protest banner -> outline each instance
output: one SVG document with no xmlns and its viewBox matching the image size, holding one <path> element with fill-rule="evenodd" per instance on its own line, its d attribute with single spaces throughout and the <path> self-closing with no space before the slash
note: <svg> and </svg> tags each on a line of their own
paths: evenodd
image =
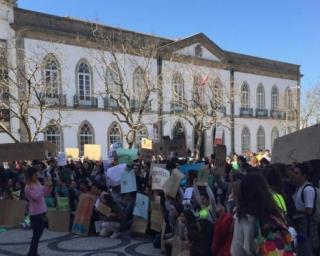
<svg viewBox="0 0 320 256">
<path fill-rule="evenodd" d="M 46 141 L 38 141 L 40 142 L 22 143 L 10 143 L 0 144 L 0 161 L 6 161 L 29 160 L 42 160 L 47 158 L 50 152 L 51 156 L 55 156 L 56 152 L 56 144 Z"/>
<path fill-rule="evenodd" d="M 151 202 L 151 208 L 150 225 L 151 223 L 150 229 L 154 230 L 155 231 L 160 232 L 162 229 L 163 220 L 163 216 L 161 208 L 161 205 L 155 202 Z"/>
<path fill-rule="evenodd" d="M 57 166 L 65 166 L 67 164 L 67 160 L 65 152 L 59 152 L 57 158 Z"/>
<path fill-rule="evenodd" d="M 107 171 L 106 176 L 107 180 L 109 180 L 111 186 L 115 186 L 120 185 L 121 177 L 122 174 L 125 170 L 127 166 L 126 164 L 120 164 L 113 167 L 108 168 Z"/>
<path fill-rule="evenodd" d="M 162 190 L 162 188 L 167 179 L 170 177 L 170 172 L 167 170 L 166 169 L 155 166 L 152 166 L 151 172 L 152 180 L 152 190 Z"/>
<path fill-rule="evenodd" d="M 148 216 L 149 202 L 149 197 L 140 193 L 137 193 L 136 198 L 135 206 L 134 208 L 133 215 L 141 217 L 147 220 L 148 220 Z"/>
<path fill-rule="evenodd" d="M 96 161 L 100 161 L 101 159 L 101 145 L 97 144 L 85 144 L 84 147 L 84 157 L 90 160 Z"/>
<path fill-rule="evenodd" d="M 177 153 L 179 157 L 185 157 L 187 151 L 186 148 L 186 141 L 185 136 L 177 138 L 170 140 L 170 137 L 168 136 L 164 136 L 163 139 L 163 151 L 164 151 L 166 156 L 170 156 L 173 153 Z"/>
<path fill-rule="evenodd" d="M 70 159 L 78 160 L 79 158 L 79 149 L 77 148 L 65 148 L 65 151 L 67 158 L 72 158 Z"/>
<path fill-rule="evenodd" d="M 145 218 L 137 217 L 133 217 L 131 228 L 130 230 L 132 233 L 145 234 L 147 229 L 148 224 L 148 220 L 143 219 Z"/>
<path fill-rule="evenodd" d="M 48 227 L 49 230 L 55 232 L 69 232 L 70 215 L 69 211 L 64 210 L 60 210 L 52 208 L 49 208 L 47 213 L 48 223 L 49 224 Z"/>
<path fill-rule="evenodd" d="M 21 222 L 23 221 L 27 202 L 23 200 L 0 200 L 0 226 L 9 227 L 19 227 Z"/>
<path fill-rule="evenodd" d="M 319 141 L 320 135 L 320 124 L 319 124 L 303 129 L 281 137 L 275 140 L 273 145 L 271 162 L 274 163 L 292 164 L 294 162 L 302 162 L 311 160 L 320 159 L 320 145 Z"/>
<path fill-rule="evenodd" d="M 80 235 L 87 236 L 89 231 L 90 222 L 92 214 L 95 201 L 95 197 L 89 194 L 81 194 L 75 215 L 74 223 L 73 224 L 72 229 L 72 233 Z"/>
<path fill-rule="evenodd" d="M 137 191 L 136 178 L 135 172 L 132 170 L 128 171 L 126 171 L 122 172 L 121 177 L 121 193 L 128 193 L 132 192 Z"/>
<path fill-rule="evenodd" d="M 152 144 L 153 144 L 151 139 L 146 138 L 142 138 L 141 141 L 141 148 L 144 149 L 152 150 L 153 146 Z"/>
<path fill-rule="evenodd" d="M 124 163 L 129 165 L 133 164 L 134 160 L 136 160 L 138 157 L 138 150 L 136 149 L 117 149 L 116 152 L 119 165 Z"/>
<path fill-rule="evenodd" d="M 174 198 L 176 198 L 175 197 L 180 185 L 180 181 L 184 176 L 185 175 L 178 170 L 179 169 L 174 169 L 172 172 L 171 176 L 167 179 L 163 186 L 163 190 L 165 193 L 165 194 Z"/>
<path fill-rule="evenodd" d="M 69 210 L 69 198 L 67 197 L 57 197 L 57 209 L 60 210 Z"/>
<path fill-rule="evenodd" d="M 215 170 L 215 174 L 220 175 L 224 175 L 225 171 L 226 159 L 226 146 L 224 145 L 217 145 L 214 147 L 215 157 L 215 165 L 216 169 Z"/>
<path fill-rule="evenodd" d="M 196 184 L 198 186 L 208 186 L 209 173 L 209 169 L 207 167 L 203 167 L 198 173 L 197 175 Z"/>
</svg>

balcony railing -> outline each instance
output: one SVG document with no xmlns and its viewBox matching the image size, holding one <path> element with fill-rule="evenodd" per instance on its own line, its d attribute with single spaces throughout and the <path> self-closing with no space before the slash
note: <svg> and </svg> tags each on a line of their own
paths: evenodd
<svg viewBox="0 0 320 256">
<path fill-rule="evenodd" d="M 268 110 L 266 109 L 256 109 L 255 112 L 255 116 L 258 118 L 267 118 L 268 116 Z"/>
<path fill-rule="evenodd" d="M 285 115 L 284 116 L 284 112 L 277 110 L 270 110 L 270 117 L 273 119 L 284 119 Z"/>
<path fill-rule="evenodd" d="M 46 94 L 48 95 L 43 95 L 42 99 L 42 103 L 52 107 L 59 106 L 67 106 L 67 101 L 66 94 Z"/>
<path fill-rule="evenodd" d="M 240 116 L 243 117 L 253 117 L 253 108 L 247 108 L 241 107 L 240 110 Z"/>
<path fill-rule="evenodd" d="M 77 107 L 94 108 L 98 108 L 98 99 L 95 97 L 86 96 L 74 95 L 73 99 L 74 101 L 74 105 L 75 109 Z"/>
</svg>

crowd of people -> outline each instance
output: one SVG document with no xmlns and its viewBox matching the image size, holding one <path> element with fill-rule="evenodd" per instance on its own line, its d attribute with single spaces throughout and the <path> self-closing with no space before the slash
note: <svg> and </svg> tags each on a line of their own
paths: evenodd
<svg viewBox="0 0 320 256">
<path fill-rule="evenodd" d="M 187 170 L 185 182 L 181 183 L 175 197 L 167 195 L 163 190 L 151 190 L 151 163 L 137 159 L 131 164 L 127 164 L 126 171 L 135 173 L 137 190 L 129 193 L 121 193 L 120 185 L 114 186 L 109 182 L 102 161 L 70 161 L 64 166 L 58 166 L 55 159 L 44 161 L 2 163 L 0 169 L 0 199 L 21 200 L 29 200 L 29 206 L 26 212 L 26 217 L 23 221 L 24 227 L 28 227 L 28 218 L 32 222 L 33 236 L 29 252 L 30 256 L 37 255 L 37 245 L 46 224 L 45 215 L 47 208 L 55 207 L 59 198 L 68 198 L 70 217 L 70 232 L 81 194 L 90 194 L 110 208 L 111 212 L 107 217 L 103 215 L 94 207 L 90 226 L 89 235 L 98 235 L 104 237 L 117 238 L 128 234 L 134 217 L 133 213 L 137 193 L 148 196 L 151 202 L 159 202 L 164 222 L 161 231 L 154 231 L 148 225 L 147 234 L 154 239 L 153 245 L 158 248 L 162 247 L 165 255 L 190 255 L 194 256 L 211 255 L 223 256 L 270 255 L 303 255 L 312 256 L 320 255 L 319 233 L 320 205 L 319 181 L 320 165 L 318 160 L 301 163 L 283 164 L 270 164 L 270 152 L 263 154 L 234 155 L 227 158 L 224 173 L 216 173 L 215 154 L 200 161 L 209 173 L 207 184 L 196 183 L 199 170 Z M 170 173 L 191 161 L 187 158 L 173 157 L 161 162 Z M 188 188 L 193 188 L 190 200 L 185 200 L 184 195 Z M 101 228 L 98 233 L 95 227 L 96 221 L 101 221 Z M 42 204 L 32 204 L 43 199 Z M 111 166 L 119 164 L 115 160 Z"/>
</svg>

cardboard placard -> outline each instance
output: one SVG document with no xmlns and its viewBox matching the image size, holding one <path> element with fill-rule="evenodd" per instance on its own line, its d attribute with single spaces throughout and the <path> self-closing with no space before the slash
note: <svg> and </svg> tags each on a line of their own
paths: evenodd
<svg viewBox="0 0 320 256">
<path fill-rule="evenodd" d="M 216 145 L 214 149 L 215 155 L 215 165 L 216 169 L 215 170 L 215 174 L 220 175 L 224 175 L 225 171 L 226 159 L 226 146 L 224 145 Z"/>
<path fill-rule="evenodd" d="M 151 144 L 153 144 L 151 139 L 146 138 L 142 138 L 141 141 L 141 148 L 144 149 L 152 150 L 153 146 L 152 148 L 153 145 Z"/>
<path fill-rule="evenodd" d="M 127 166 L 126 164 L 120 164 L 113 167 L 108 168 L 107 170 L 106 177 L 108 181 L 109 181 L 111 186 L 115 186 L 120 185 L 121 177 L 122 174 L 125 170 Z"/>
<path fill-rule="evenodd" d="M 136 198 L 135 206 L 134 208 L 133 215 L 144 218 L 144 219 L 148 220 L 149 201 L 149 197 L 143 194 L 139 193 L 137 193 Z"/>
<path fill-rule="evenodd" d="M 209 173 L 209 169 L 206 167 L 203 168 L 198 172 L 197 176 L 196 185 L 201 186 L 208 186 Z"/>
<path fill-rule="evenodd" d="M 137 191 L 136 178 L 135 172 L 132 170 L 128 171 L 126 171 L 122 172 L 121 177 L 121 193 L 128 193 L 132 192 Z"/>
<path fill-rule="evenodd" d="M 57 165 L 60 166 L 65 166 L 67 163 L 67 158 L 65 152 L 59 152 L 57 158 Z"/>
<path fill-rule="evenodd" d="M 79 149 L 77 148 L 65 148 L 65 151 L 67 158 L 75 159 L 79 159 Z"/>
<path fill-rule="evenodd" d="M 72 229 L 72 233 L 80 235 L 87 236 L 89 231 L 90 222 L 92 214 L 95 201 L 95 197 L 93 195 L 87 194 L 81 194 L 75 215 L 74 223 L 73 224 Z"/>
<path fill-rule="evenodd" d="M 163 190 L 165 193 L 165 194 L 174 198 L 175 198 L 180 185 L 180 181 L 184 176 L 185 175 L 178 170 L 179 169 L 174 169 L 172 172 L 171 176 L 169 177 L 163 186 Z"/>
<path fill-rule="evenodd" d="M 170 176 L 170 172 L 167 170 L 166 169 L 155 166 L 154 165 L 151 171 L 152 181 L 152 190 L 162 190 L 163 186 L 166 181 Z"/>
<path fill-rule="evenodd" d="M 69 211 L 55 209 L 49 208 L 47 214 L 48 221 L 49 227 L 47 228 L 51 231 L 56 232 L 69 232 L 70 215 Z"/>
<path fill-rule="evenodd" d="M 319 141 L 320 135 L 320 124 L 318 124 L 298 131 L 281 137 L 275 140 L 273 145 L 271 162 L 274 163 L 292 164 L 294 162 L 302 162 L 311 160 L 320 159 L 320 145 Z"/>
<path fill-rule="evenodd" d="M 190 203 L 190 201 L 192 197 L 194 188 L 193 187 L 189 187 L 187 188 L 186 189 L 184 193 L 183 200 L 185 203 Z"/>
<path fill-rule="evenodd" d="M 150 229 L 154 230 L 155 231 L 159 232 L 162 230 L 163 220 L 163 215 L 162 213 L 160 204 L 154 203 L 156 202 L 151 202 L 151 213 L 150 222 L 151 224 Z"/>
<path fill-rule="evenodd" d="M 124 163 L 130 165 L 134 163 L 132 162 L 138 158 L 138 150 L 136 149 L 117 149 L 116 152 L 119 164 L 123 164 Z"/>
<path fill-rule="evenodd" d="M 41 160 L 46 159 L 46 158 L 49 152 L 53 156 L 55 156 L 56 152 L 56 145 L 53 143 L 46 141 L 39 141 L 41 142 L 23 143 L 10 143 L 0 144 L 0 160 L 3 161 L 29 160 Z"/>
<path fill-rule="evenodd" d="M 0 226 L 11 227 L 19 227 L 24 218 L 27 202 L 23 200 L 0 200 Z"/>
<path fill-rule="evenodd" d="M 104 204 L 100 202 L 97 208 L 98 211 L 102 214 L 108 217 L 110 216 L 111 212 L 111 208 Z"/>
<path fill-rule="evenodd" d="M 97 144 L 85 144 L 84 147 L 84 157 L 90 160 L 96 161 L 100 161 L 101 159 L 101 145 Z"/>
<path fill-rule="evenodd" d="M 133 233 L 145 234 L 147 229 L 148 223 L 148 221 L 143 218 L 139 217 L 134 217 L 132 223 L 130 231 Z"/>
</svg>

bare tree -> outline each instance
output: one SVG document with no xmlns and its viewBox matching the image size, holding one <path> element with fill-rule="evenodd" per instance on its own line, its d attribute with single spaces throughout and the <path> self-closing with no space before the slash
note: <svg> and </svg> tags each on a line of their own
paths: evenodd
<svg viewBox="0 0 320 256">
<path fill-rule="evenodd" d="M 303 93 L 301 109 L 300 116 L 300 128 L 302 129 L 310 126 L 311 125 L 318 123 L 320 120 L 320 83 L 308 89 Z"/>
<path fill-rule="evenodd" d="M 129 127 L 129 131 L 126 136 L 126 141 L 130 149 L 133 146 L 137 135 L 145 126 L 143 120 L 147 113 L 151 112 L 152 103 L 157 101 L 157 91 L 162 89 L 157 84 L 157 75 L 155 69 L 151 69 L 156 66 L 157 49 L 159 41 L 153 37 L 145 38 L 133 34 L 116 31 L 111 32 L 95 27 L 94 32 L 94 36 L 99 46 L 99 52 L 96 57 L 97 63 L 99 63 L 97 70 L 102 80 L 105 81 L 105 93 L 101 94 L 105 97 L 105 106 L 112 111 L 112 113 L 120 123 L 124 123 Z"/>
<path fill-rule="evenodd" d="M 2 44 L 0 52 L 0 103 L 1 107 L 0 130 L 8 135 L 16 143 L 24 141 L 31 142 L 36 141 L 39 134 L 44 133 L 49 126 L 59 125 L 61 121 L 61 116 L 60 109 L 63 103 L 64 99 L 55 93 L 55 87 L 58 78 L 53 76 L 48 77 L 48 74 L 43 73 L 44 65 L 49 63 L 44 63 L 37 54 L 30 54 L 32 57 L 27 57 L 23 49 L 16 48 L 19 57 L 16 63 L 9 63 L 7 56 L 7 52 L 9 48 L 6 44 Z M 20 123 L 20 132 L 22 136 L 18 136 L 16 132 L 12 131 L 9 123 L 16 120 Z M 46 60 L 50 62 L 50 57 Z"/>
</svg>

